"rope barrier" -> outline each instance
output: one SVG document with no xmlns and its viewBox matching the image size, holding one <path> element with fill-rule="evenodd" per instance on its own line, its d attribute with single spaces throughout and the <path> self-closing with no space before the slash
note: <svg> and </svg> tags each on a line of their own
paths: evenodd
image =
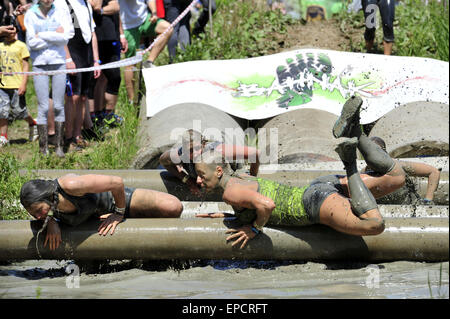
<svg viewBox="0 0 450 319">
<path fill-rule="evenodd" d="M 109 63 L 95 67 L 82 68 L 76 69 L 71 69 L 50 71 L 36 72 L 0 72 L 0 75 L 4 75 L 7 76 L 16 74 L 33 76 L 36 75 L 50 75 L 63 74 L 74 73 L 89 72 L 97 70 L 109 69 L 123 67 L 136 64 L 141 62 L 143 58 L 144 54 L 150 51 L 158 41 L 168 33 L 175 25 L 179 23 L 181 19 L 185 16 L 199 0 L 193 0 L 190 4 L 170 25 L 166 30 L 153 40 L 149 47 L 142 51 L 137 53 L 134 57 L 132 57 Z"/>
</svg>

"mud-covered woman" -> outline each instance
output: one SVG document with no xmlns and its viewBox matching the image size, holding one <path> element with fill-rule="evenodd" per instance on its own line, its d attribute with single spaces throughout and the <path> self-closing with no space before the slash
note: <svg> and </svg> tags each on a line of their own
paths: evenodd
<svg viewBox="0 0 450 319">
<path fill-rule="evenodd" d="M 227 231 L 230 235 L 225 239 L 233 241 L 232 246 L 240 245 L 242 249 L 248 242 L 262 232 L 265 225 L 298 225 L 323 224 L 343 233 L 360 236 L 377 235 L 383 232 L 385 228 L 384 220 L 379 210 L 375 199 L 390 193 L 404 185 L 405 181 L 405 173 L 399 163 L 395 161 L 375 143 L 362 133 L 359 124 L 359 112 L 363 101 L 358 97 L 352 97 L 345 103 L 341 114 L 333 128 L 333 135 L 339 139 L 335 150 L 344 164 L 346 175 L 331 175 L 319 177 L 306 186 L 302 187 L 287 186 L 271 180 L 242 175 L 233 174 L 218 152 L 203 153 L 201 162 L 194 164 L 202 186 L 208 191 L 218 188 L 222 191 L 223 201 L 231 205 L 235 212 L 236 219 L 243 225 Z M 356 148 L 362 153 L 366 162 L 378 175 L 360 174 L 357 169 Z M 198 217 L 225 217 L 224 213 L 213 213 L 211 214 L 199 214 Z"/>
<path fill-rule="evenodd" d="M 126 187 L 122 178 L 118 176 L 98 175 L 94 174 L 80 175 L 69 174 L 53 180 L 47 180 L 39 179 L 31 180 L 23 184 L 20 194 L 20 200 L 25 209 L 36 219 L 45 221 L 47 229 L 44 246 L 48 243 L 51 250 L 58 248 L 62 240 L 61 235 L 60 223 L 73 226 L 77 226 L 91 218 L 95 218 L 103 220 L 98 229 L 98 235 L 114 234 L 117 225 L 127 218 L 176 218 L 180 216 L 183 209 L 182 203 L 173 195 L 152 190 Z"/>
</svg>

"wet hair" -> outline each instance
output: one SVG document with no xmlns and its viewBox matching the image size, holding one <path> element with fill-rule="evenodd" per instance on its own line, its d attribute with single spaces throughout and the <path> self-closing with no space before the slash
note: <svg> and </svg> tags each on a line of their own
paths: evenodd
<svg viewBox="0 0 450 319">
<path fill-rule="evenodd" d="M 182 162 L 186 163 L 190 162 L 190 154 L 192 153 L 194 145 L 198 145 L 198 144 L 202 145 L 202 148 L 206 143 L 207 141 L 203 135 L 199 132 L 192 129 L 189 129 L 183 133 L 182 137 L 181 154 L 180 153 Z"/>
<path fill-rule="evenodd" d="M 190 129 L 186 131 L 185 131 L 182 136 L 182 145 L 183 149 L 190 149 L 192 145 L 196 142 L 201 144 L 205 144 L 207 141 L 203 135 L 199 132 L 195 130 L 191 129 Z"/>
<path fill-rule="evenodd" d="M 20 201 L 23 206 L 27 209 L 33 204 L 39 202 L 45 202 L 49 204 L 52 209 L 57 206 L 58 195 L 56 182 L 54 180 L 50 180 L 34 179 L 36 180 L 31 180 L 23 184 L 20 193 Z"/>
<path fill-rule="evenodd" d="M 370 140 L 377 144 L 379 146 L 386 152 L 386 145 L 385 141 L 381 138 L 376 136 L 372 136 L 371 138 L 370 136 Z"/>
<path fill-rule="evenodd" d="M 220 166 L 225 174 L 229 174 L 229 175 L 233 173 L 233 171 L 230 166 L 230 165 L 225 159 L 222 153 L 214 150 L 208 150 L 195 158 L 193 162 L 198 163 L 200 162 L 206 164 L 210 169 L 215 170 L 217 166 Z"/>
</svg>

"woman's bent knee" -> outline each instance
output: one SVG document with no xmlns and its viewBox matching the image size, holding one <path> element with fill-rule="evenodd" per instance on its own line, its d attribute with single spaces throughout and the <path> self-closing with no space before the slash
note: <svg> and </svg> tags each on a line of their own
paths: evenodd
<svg viewBox="0 0 450 319">
<path fill-rule="evenodd" d="M 176 218 L 180 217 L 181 214 L 183 210 L 183 206 L 181 202 L 178 199 L 174 198 L 176 199 L 171 199 L 166 205 L 165 210 L 168 218 L 169 217 Z"/>
</svg>

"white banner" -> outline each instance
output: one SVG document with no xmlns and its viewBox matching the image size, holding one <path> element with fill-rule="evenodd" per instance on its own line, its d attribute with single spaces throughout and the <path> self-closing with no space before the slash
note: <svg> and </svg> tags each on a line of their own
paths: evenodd
<svg viewBox="0 0 450 319">
<path fill-rule="evenodd" d="M 165 108 L 182 103 L 201 103 L 213 106 L 232 115 L 249 120 L 262 119 L 303 108 L 315 108 L 339 115 L 346 99 L 355 94 L 361 96 L 364 101 L 361 117 L 361 124 L 371 123 L 398 106 L 406 103 L 418 101 L 433 101 L 449 104 L 449 67 L 448 62 L 425 58 L 391 56 L 312 49 L 302 49 L 261 57 L 235 60 L 197 61 L 175 64 L 143 70 L 146 87 L 147 116 L 151 117 Z"/>
</svg>

